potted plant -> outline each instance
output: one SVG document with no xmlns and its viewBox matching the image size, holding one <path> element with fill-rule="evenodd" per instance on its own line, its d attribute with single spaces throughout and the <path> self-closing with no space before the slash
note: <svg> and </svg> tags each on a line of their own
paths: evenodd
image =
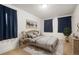
<svg viewBox="0 0 79 59">
<path fill-rule="evenodd" d="M 65 27 L 67 28 L 64 28 L 64 32 L 62 33 L 66 36 L 65 37 L 66 42 L 69 42 L 69 36 L 71 33 L 71 31 L 69 27 Z"/>
</svg>

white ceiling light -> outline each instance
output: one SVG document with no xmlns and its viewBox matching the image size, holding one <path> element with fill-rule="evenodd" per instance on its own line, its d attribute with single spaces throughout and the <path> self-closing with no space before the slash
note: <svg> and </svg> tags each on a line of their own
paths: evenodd
<svg viewBox="0 0 79 59">
<path fill-rule="evenodd" d="M 43 7 L 41 8 L 46 8 L 48 6 L 45 4 L 41 6 Z"/>
</svg>

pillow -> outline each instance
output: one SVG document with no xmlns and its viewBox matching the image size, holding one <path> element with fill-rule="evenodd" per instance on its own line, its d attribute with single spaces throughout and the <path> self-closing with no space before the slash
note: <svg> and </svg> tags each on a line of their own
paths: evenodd
<svg viewBox="0 0 79 59">
<path fill-rule="evenodd" d="M 27 33 L 28 38 L 32 38 L 32 39 L 36 37 L 37 36 L 32 33 Z"/>
<path fill-rule="evenodd" d="M 26 32 L 24 31 L 22 31 L 19 38 L 21 40 L 27 38 Z"/>
<path fill-rule="evenodd" d="M 36 38 L 37 36 L 36 35 L 32 35 L 32 38 Z"/>
<path fill-rule="evenodd" d="M 40 35 L 39 32 L 33 32 L 34 35 L 39 36 Z"/>
<path fill-rule="evenodd" d="M 27 38 L 32 38 L 30 34 L 31 33 L 27 33 Z"/>
</svg>

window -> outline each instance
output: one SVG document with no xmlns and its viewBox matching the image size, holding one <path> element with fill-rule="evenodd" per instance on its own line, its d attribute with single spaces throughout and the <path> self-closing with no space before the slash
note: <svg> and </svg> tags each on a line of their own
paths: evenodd
<svg viewBox="0 0 79 59">
<path fill-rule="evenodd" d="M 9 39 L 18 37 L 17 36 L 17 11 L 15 10 L 2 5 L 0 5 L 0 40 Z"/>
<path fill-rule="evenodd" d="M 44 32 L 52 32 L 53 31 L 53 27 L 51 26 L 53 26 L 52 21 L 52 19 L 48 19 L 50 20 L 44 20 Z"/>
<path fill-rule="evenodd" d="M 65 29 L 66 27 L 70 28 L 70 29 L 72 32 L 71 27 L 71 16 L 66 17 L 58 18 L 58 32 L 62 33 L 64 31 L 64 27 Z"/>
</svg>

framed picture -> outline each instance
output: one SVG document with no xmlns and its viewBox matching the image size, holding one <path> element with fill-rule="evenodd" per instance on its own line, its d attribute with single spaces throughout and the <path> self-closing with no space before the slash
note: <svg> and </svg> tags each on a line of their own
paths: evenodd
<svg viewBox="0 0 79 59">
<path fill-rule="evenodd" d="M 37 28 L 37 22 L 33 21 L 26 21 L 26 28 Z"/>
</svg>

